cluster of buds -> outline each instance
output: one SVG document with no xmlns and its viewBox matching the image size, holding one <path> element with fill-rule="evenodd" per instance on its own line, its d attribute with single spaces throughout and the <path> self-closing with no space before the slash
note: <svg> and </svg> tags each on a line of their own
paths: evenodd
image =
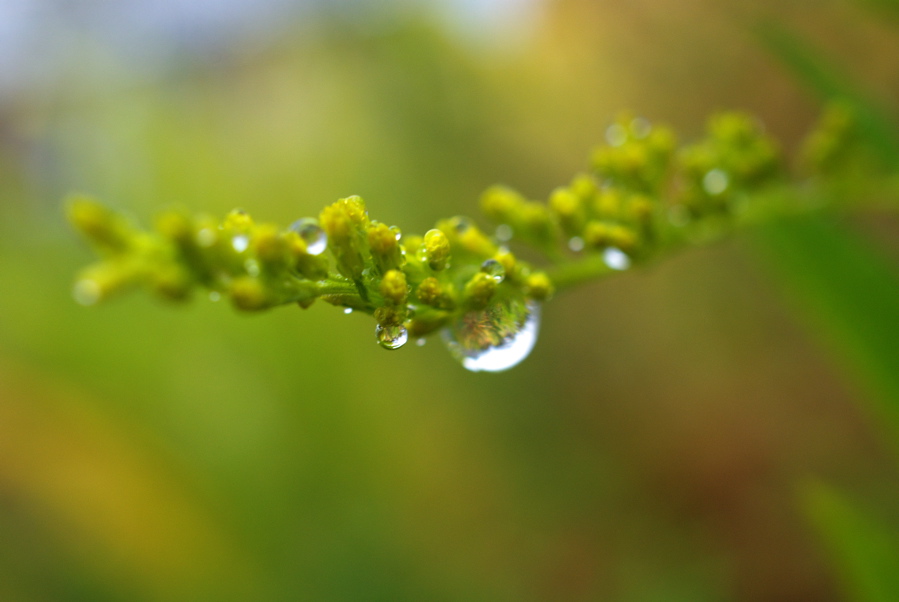
<svg viewBox="0 0 899 602">
<path fill-rule="evenodd" d="M 272 224 L 256 223 L 247 212 L 236 209 L 219 222 L 206 217 L 195 218 L 176 210 L 160 214 L 153 231 L 143 231 L 122 216 L 89 198 L 74 198 L 69 205 L 69 217 L 103 259 L 82 272 L 73 291 L 78 302 L 89 306 L 128 288 L 143 287 L 168 300 L 186 300 L 196 288 L 205 288 L 213 301 L 228 296 L 238 310 L 254 311 L 291 303 L 307 308 L 317 299 L 346 308 L 374 315 L 378 340 L 385 348 L 398 348 L 411 336 L 422 337 L 446 326 L 463 312 L 486 308 L 495 298 L 517 296 L 542 302 L 553 293 L 549 278 L 519 259 L 463 217 L 444 220 L 423 236 L 403 236 L 398 228 L 372 220 L 361 197 L 348 197 L 324 208 L 318 219 L 304 218 L 284 230 Z"/>
<path fill-rule="evenodd" d="M 128 288 L 141 286 L 169 300 L 184 300 L 197 288 L 204 288 L 214 301 L 227 296 L 238 310 L 254 311 L 291 303 L 308 308 L 316 299 L 375 317 L 378 343 L 393 350 L 409 340 L 442 331 L 451 351 L 474 370 L 508 366 L 534 343 L 539 306 L 554 290 L 653 258 L 674 243 L 691 239 L 689 233 L 737 219 L 749 198 L 762 187 L 782 181 L 783 167 L 778 147 L 756 120 L 742 113 L 724 113 L 710 118 L 705 139 L 679 149 L 671 130 L 624 114 L 606 132 L 606 144 L 593 153 L 590 169 L 550 193 L 546 202 L 530 200 L 508 187 L 490 187 L 481 198 L 482 211 L 496 223 L 495 231 L 486 232 L 464 216 L 442 220 L 422 236 L 402 234 L 398 228 L 371 219 L 361 197 L 346 197 L 326 207 L 317 218 L 303 218 L 287 228 L 257 223 L 244 211 L 234 210 L 221 221 L 170 210 L 158 217 L 154 230 L 143 231 L 119 214 L 90 199 L 77 197 L 69 205 L 69 219 L 86 237 L 103 260 L 83 271 L 75 285 L 75 298 L 87 306 Z M 828 112 L 805 146 L 806 161 L 821 174 L 834 167 L 854 134 L 852 116 L 839 107 Z M 510 243 L 533 248 L 544 255 L 551 267 L 543 272 L 512 254 Z M 504 358 L 489 352 L 502 349 Z"/>
</svg>

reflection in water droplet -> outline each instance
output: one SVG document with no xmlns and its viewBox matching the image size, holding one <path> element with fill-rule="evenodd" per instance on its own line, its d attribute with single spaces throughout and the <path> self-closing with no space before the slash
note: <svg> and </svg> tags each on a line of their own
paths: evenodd
<svg viewBox="0 0 899 602">
<path fill-rule="evenodd" d="M 576 236 L 571 238 L 568 242 L 568 246 L 571 251 L 575 252 L 579 252 L 583 250 L 585 245 L 584 240 L 581 238 Z"/>
<path fill-rule="evenodd" d="M 612 124 L 606 129 L 605 136 L 606 140 L 611 146 L 620 147 L 627 141 L 627 133 L 624 127 L 619 124 Z"/>
<path fill-rule="evenodd" d="M 101 293 L 100 286 L 94 280 L 88 279 L 82 279 L 76 282 L 73 291 L 73 296 L 77 303 L 86 306 L 93 305 L 99 301 Z"/>
<path fill-rule="evenodd" d="M 615 270 L 627 270 L 631 264 L 630 258 L 625 253 L 618 249 L 613 247 L 611 247 L 604 250 L 603 254 L 603 258 L 608 267 Z"/>
<path fill-rule="evenodd" d="M 710 195 L 714 196 L 722 194 L 726 190 L 729 185 L 729 176 L 725 171 L 716 168 L 711 170 L 704 175 L 702 183 L 703 189 Z"/>
<path fill-rule="evenodd" d="M 220 292 L 214 291 L 210 291 L 209 296 L 210 301 L 214 302 L 218 302 L 220 300 L 221 296 Z"/>
<path fill-rule="evenodd" d="M 243 252 L 248 248 L 249 242 L 249 238 L 245 235 L 237 235 L 232 238 L 232 245 L 233 249 L 239 253 Z"/>
<path fill-rule="evenodd" d="M 408 341 L 408 334 L 407 329 L 403 326 L 388 326 L 376 325 L 376 335 L 378 343 L 385 349 L 394 350 L 403 346 Z"/>
<path fill-rule="evenodd" d="M 487 259 L 482 264 L 480 270 L 492 277 L 495 282 L 500 283 L 505 279 L 505 269 L 501 263 L 494 259 Z"/>
<path fill-rule="evenodd" d="M 303 218 L 295 222 L 290 226 L 290 230 L 297 232 L 306 244 L 307 252 L 311 255 L 319 255 L 326 249 L 327 243 L 327 235 L 314 218 Z"/>
<path fill-rule="evenodd" d="M 353 313 L 353 308 L 347 307 L 345 309 L 344 307 L 343 313 L 348 315 Z"/>
<path fill-rule="evenodd" d="M 442 331 L 442 339 L 451 353 L 467 370 L 497 372 L 512 368 L 526 358 L 536 343 L 540 319 L 540 307 L 538 303 L 520 298 L 506 298 L 497 300 L 485 309 L 471 311 L 463 315 Z"/>
<path fill-rule="evenodd" d="M 510 241 L 513 235 L 513 231 L 512 227 L 507 224 L 501 224 L 496 227 L 494 235 L 497 240 L 501 242 L 506 242 Z"/>
</svg>

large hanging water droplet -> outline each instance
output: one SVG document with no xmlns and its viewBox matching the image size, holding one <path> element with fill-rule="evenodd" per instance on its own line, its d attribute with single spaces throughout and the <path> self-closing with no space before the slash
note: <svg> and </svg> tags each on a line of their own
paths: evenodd
<svg viewBox="0 0 899 602">
<path fill-rule="evenodd" d="M 319 255 L 326 249 L 327 243 L 327 235 L 314 218 L 302 218 L 291 225 L 290 230 L 298 233 L 301 239 L 305 242 L 307 251 L 311 255 Z"/>
<path fill-rule="evenodd" d="M 473 310 L 464 314 L 442 332 L 442 339 L 451 353 L 467 370 L 495 372 L 506 370 L 518 364 L 528 356 L 536 343 L 540 320 L 540 307 L 538 303 L 520 298 L 500 298 L 483 310 Z"/>
<path fill-rule="evenodd" d="M 394 350 L 403 346 L 408 341 L 408 331 L 403 325 L 393 326 L 383 326 L 379 324 L 376 327 L 376 335 L 378 343 L 385 349 Z"/>
<path fill-rule="evenodd" d="M 494 259 L 487 259 L 482 264 L 480 270 L 490 276 L 495 282 L 500 283 L 505 279 L 505 268 L 500 262 Z"/>
</svg>

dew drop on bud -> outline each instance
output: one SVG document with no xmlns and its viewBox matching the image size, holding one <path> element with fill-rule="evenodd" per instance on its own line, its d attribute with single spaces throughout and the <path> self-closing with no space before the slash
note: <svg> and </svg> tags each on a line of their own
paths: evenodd
<svg viewBox="0 0 899 602">
<path fill-rule="evenodd" d="M 614 247 L 610 247 L 603 251 L 603 259 L 609 268 L 621 271 L 627 270 L 631 264 L 630 257 L 622 251 Z"/>
<path fill-rule="evenodd" d="M 245 235 L 237 235 L 232 238 L 231 244 L 234 250 L 239 253 L 244 252 L 248 248 L 249 244 L 249 238 Z"/>
<path fill-rule="evenodd" d="M 379 324 L 376 327 L 376 335 L 378 343 L 385 349 L 394 350 L 403 346 L 408 341 L 408 333 L 406 328 L 402 325 L 394 326 L 383 326 Z"/>
<path fill-rule="evenodd" d="M 326 249 L 327 243 L 327 235 L 314 218 L 303 218 L 293 223 L 289 229 L 297 233 L 306 244 L 307 252 L 311 255 L 319 255 Z"/>
<path fill-rule="evenodd" d="M 343 313 L 347 315 L 352 314 L 354 310 L 350 307 L 347 307 L 343 309 Z"/>
<path fill-rule="evenodd" d="M 540 305 L 534 301 L 516 297 L 499 298 L 486 308 L 467 312 L 442 331 L 442 338 L 449 351 L 467 370 L 474 371 L 498 372 L 514 367 L 527 357 L 536 343 L 540 321 Z"/>
<path fill-rule="evenodd" d="M 728 188 L 730 181 L 728 174 L 723 170 L 716 168 L 707 172 L 703 178 L 702 183 L 703 188 L 708 195 L 716 196 L 722 194 Z"/>
<path fill-rule="evenodd" d="M 492 277 L 495 282 L 500 283 L 505 279 L 505 270 L 502 264 L 498 261 L 494 259 L 488 259 L 482 263 L 480 271 Z"/>
</svg>

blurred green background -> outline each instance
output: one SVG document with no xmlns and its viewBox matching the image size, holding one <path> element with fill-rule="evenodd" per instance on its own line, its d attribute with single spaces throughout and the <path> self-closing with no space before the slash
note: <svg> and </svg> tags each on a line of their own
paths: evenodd
<svg viewBox="0 0 899 602">
<path fill-rule="evenodd" d="M 835 234 L 807 234 L 803 256 L 791 231 L 743 236 L 562 295 L 545 306 L 539 345 L 525 363 L 504 374 L 467 373 L 434 341 L 389 353 L 376 346 L 372 320 L 319 304 L 247 317 L 199 296 L 186 306 L 168 306 L 136 294 L 90 310 L 73 303 L 70 284 L 92 255 L 62 221 L 61 200 L 71 192 L 88 192 L 148 223 L 157 209 L 177 205 L 218 215 L 242 206 L 260 220 L 286 224 L 350 193 L 364 196 L 374 218 L 415 233 L 452 214 L 475 215 L 479 193 L 500 182 L 540 199 L 585 166 L 588 152 L 620 109 L 631 109 L 697 138 L 709 112 L 728 107 L 756 112 L 791 153 L 816 116 L 820 101 L 753 33 L 757 22 L 776 22 L 820 48 L 872 97 L 899 107 L 899 37 L 881 14 L 847 1 L 580 0 L 200 3 L 7 0 L 0 12 L 0 371 L 0 600 L 439 600 L 522 601 L 896 600 L 874 575 L 870 588 L 858 572 L 889 557 L 892 541 L 847 545 L 831 525 L 863 508 L 887 535 L 899 531 L 899 468 L 882 409 L 896 403 L 898 221 L 893 213 L 842 217 Z M 852 232 L 847 247 L 825 246 Z M 859 309 L 845 290 L 871 302 Z"/>
</svg>

